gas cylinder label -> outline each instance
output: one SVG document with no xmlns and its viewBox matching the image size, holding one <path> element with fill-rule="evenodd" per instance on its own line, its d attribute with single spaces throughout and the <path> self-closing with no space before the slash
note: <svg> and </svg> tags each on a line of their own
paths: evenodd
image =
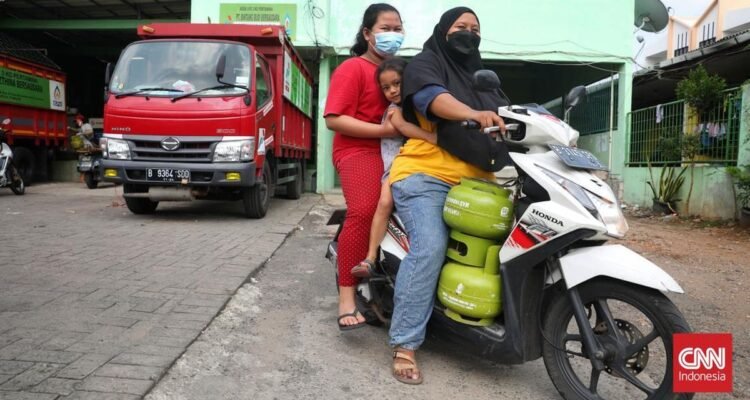
<svg viewBox="0 0 750 400">
<path fill-rule="evenodd" d="M 450 197 L 446 197 L 446 202 L 461 208 L 468 208 L 470 207 L 470 203 L 466 201 L 455 199 Z"/>
</svg>

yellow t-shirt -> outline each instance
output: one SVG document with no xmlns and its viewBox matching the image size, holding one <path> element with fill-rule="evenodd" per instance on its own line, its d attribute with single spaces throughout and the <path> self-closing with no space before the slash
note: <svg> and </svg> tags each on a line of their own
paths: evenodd
<svg viewBox="0 0 750 400">
<path fill-rule="evenodd" d="M 407 140 L 394 160 L 390 172 L 390 180 L 391 184 L 406 178 L 412 174 L 421 173 L 428 175 L 453 185 L 458 184 L 462 177 L 479 178 L 495 181 L 494 173 L 483 170 L 471 164 L 467 163 L 452 155 L 438 146 L 420 139 L 411 139 Z M 436 132 L 437 124 L 431 122 L 418 113 L 416 113 L 421 128 L 431 132 Z"/>
</svg>

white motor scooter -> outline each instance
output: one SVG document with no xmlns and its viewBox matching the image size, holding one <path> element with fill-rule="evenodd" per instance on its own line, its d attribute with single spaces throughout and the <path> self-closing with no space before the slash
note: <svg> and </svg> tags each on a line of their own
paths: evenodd
<svg viewBox="0 0 750 400">
<path fill-rule="evenodd" d="M 649 260 L 620 244 L 608 244 L 608 239 L 621 239 L 629 228 L 618 201 L 608 184 L 597 176 L 596 170 L 605 169 L 591 153 L 575 147 L 579 133 L 539 105 L 499 107 L 507 129 L 505 137 L 517 176 L 504 184 L 515 191 L 513 226 L 499 253 L 502 312 L 487 326 L 474 326 L 458 322 L 446 315 L 446 307 L 436 298 L 428 332 L 453 344 L 454 348 L 497 363 L 516 365 L 542 357 L 549 376 L 562 397 L 568 399 L 599 399 L 617 396 L 647 399 L 690 399 L 693 394 L 672 392 L 673 334 L 690 332 L 690 326 L 665 293 L 683 293 L 683 289 L 670 275 Z M 393 215 L 381 246 L 381 254 L 368 278 L 358 285 L 357 305 L 372 324 L 388 324 L 393 311 L 393 293 L 400 263 L 409 250 L 409 239 L 398 218 Z M 495 72 L 484 70 L 474 75 L 474 90 L 500 90 L 500 82 Z M 585 87 L 576 87 L 565 99 L 568 110 L 585 99 Z M 327 249 L 327 257 L 337 267 L 338 233 Z M 337 210 L 328 224 L 343 223 L 346 210 Z M 486 134 L 496 132 L 498 127 L 484 129 Z M 464 289 L 459 281 L 455 293 Z"/>
<path fill-rule="evenodd" d="M 13 162 L 13 151 L 7 143 L 7 135 L 10 131 L 11 119 L 5 118 L 0 125 L 0 188 L 4 187 L 8 187 L 17 195 L 23 195 L 25 192 L 25 186 L 22 178 Z"/>
</svg>

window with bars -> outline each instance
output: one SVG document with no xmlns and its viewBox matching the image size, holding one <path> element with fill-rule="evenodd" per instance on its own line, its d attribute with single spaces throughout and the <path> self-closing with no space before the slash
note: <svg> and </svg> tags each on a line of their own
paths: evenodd
<svg viewBox="0 0 750 400">
<path fill-rule="evenodd" d="M 674 57 L 687 53 L 689 50 L 689 32 L 684 32 L 676 35 L 676 43 L 674 53 Z"/>
<path fill-rule="evenodd" d="M 710 45 L 716 42 L 715 27 L 715 21 L 707 23 L 702 26 L 702 38 L 699 43 L 699 47 L 702 48 Z"/>
</svg>

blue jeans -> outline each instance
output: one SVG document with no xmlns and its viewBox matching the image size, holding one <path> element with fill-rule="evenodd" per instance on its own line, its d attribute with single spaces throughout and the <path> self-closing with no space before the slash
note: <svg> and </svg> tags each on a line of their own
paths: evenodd
<svg viewBox="0 0 750 400">
<path fill-rule="evenodd" d="M 416 350 L 424 341 L 428 321 L 432 312 L 438 280 L 444 261 L 449 235 L 448 227 L 444 224 L 442 215 L 445 199 L 451 186 L 441 180 L 422 174 L 415 174 L 392 184 L 393 199 L 398 213 L 406 229 L 411 249 L 401 263 L 396 280 L 394 299 L 394 309 L 390 330 L 390 345 L 412 350 Z"/>
</svg>

